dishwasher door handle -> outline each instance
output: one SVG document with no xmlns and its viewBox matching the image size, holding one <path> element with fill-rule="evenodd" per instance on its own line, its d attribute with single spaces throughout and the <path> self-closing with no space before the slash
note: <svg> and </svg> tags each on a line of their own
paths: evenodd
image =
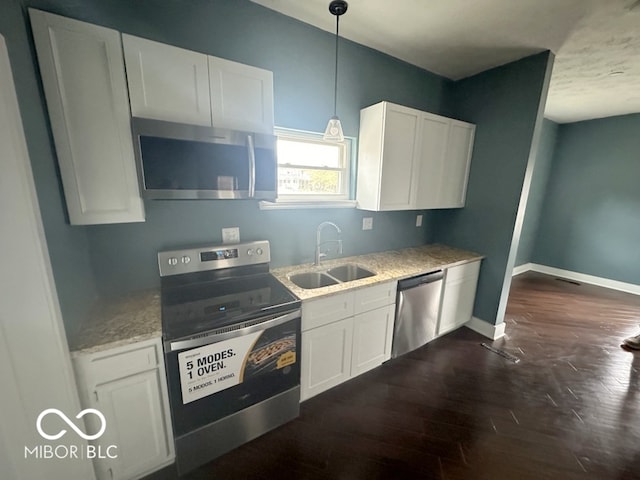
<svg viewBox="0 0 640 480">
<path fill-rule="evenodd" d="M 410 289 L 422 285 L 436 282 L 442 280 L 444 277 L 444 273 L 441 269 L 437 271 L 403 280 L 398 282 L 398 291 Z"/>
</svg>

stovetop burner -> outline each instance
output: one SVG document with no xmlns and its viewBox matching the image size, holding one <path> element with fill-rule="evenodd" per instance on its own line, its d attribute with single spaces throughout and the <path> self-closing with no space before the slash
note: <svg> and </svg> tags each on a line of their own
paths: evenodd
<svg viewBox="0 0 640 480">
<path fill-rule="evenodd" d="M 278 313 L 300 307 L 300 301 L 269 272 L 270 251 L 268 242 L 254 242 L 250 243 L 165 252 L 158 254 L 162 277 L 161 284 L 163 337 L 166 341 L 195 335 L 262 316 Z"/>
<path fill-rule="evenodd" d="M 171 340 L 190 335 L 194 335 L 268 314 L 276 314 L 282 311 L 299 307 L 300 301 L 274 277 L 269 273 L 231 279 L 163 288 L 162 293 L 162 308 L 163 334 L 165 338 Z"/>
</svg>

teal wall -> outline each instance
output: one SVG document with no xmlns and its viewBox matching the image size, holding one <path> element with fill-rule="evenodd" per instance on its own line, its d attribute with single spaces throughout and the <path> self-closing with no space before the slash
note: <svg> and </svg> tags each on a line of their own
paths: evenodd
<svg viewBox="0 0 640 480">
<path fill-rule="evenodd" d="M 558 139 L 532 259 L 536 263 L 633 284 L 640 284 L 640 113 L 561 125 L 558 130 Z"/>
<path fill-rule="evenodd" d="M 531 262 L 536 242 L 543 204 L 546 197 L 546 190 L 552 164 L 558 133 L 558 124 L 548 119 L 544 119 L 539 146 L 534 169 L 524 221 L 516 258 L 516 267 Z"/>
<path fill-rule="evenodd" d="M 57 164 L 39 78 L 32 55 L 31 34 L 21 6 L 17 0 L 0 0 L 0 32 L 5 38 L 9 53 L 33 174 L 61 309 L 67 330 L 73 329 L 77 323 L 75 319 L 81 317 L 96 298 L 97 292 L 90 261 L 89 242 L 84 229 L 69 226 L 63 199 Z"/>
<path fill-rule="evenodd" d="M 455 83 L 452 88 L 453 110 L 457 116 L 477 124 L 465 209 L 442 211 L 433 216 L 431 228 L 435 241 L 479 252 L 488 256 L 482 264 L 473 315 L 492 324 L 502 323 L 500 310 L 504 308 L 512 268 L 509 264 L 515 261 L 515 251 L 512 252 L 512 242 L 519 237 L 516 224 L 523 189 L 529 189 L 524 176 L 530 181 L 535 149 L 536 130 L 541 129 L 543 109 L 553 56 L 547 51 L 477 75 Z"/>
<path fill-rule="evenodd" d="M 147 219 L 146 223 L 76 227 L 69 227 L 34 53 L 26 8 L 32 7 L 136 35 L 268 69 L 274 72 L 275 120 L 278 126 L 323 132 L 333 108 L 334 37 L 330 34 L 244 0 L 109 0 L 58 0 L 1 0 L 0 31 L 7 39 L 15 76 L 57 286 L 67 329 L 75 328 L 96 295 L 110 295 L 159 285 L 156 254 L 159 250 L 221 241 L 221 227 L 239 226 L 243 240 L 268 238 L 273 244 L 273 266 L 284 265 L 310 260 L 313 254 L 315 229 L 322 220 L 333 220 L 344 229 L 344 255 L 358 254 L 430 243 L 432 233 L 425 227 L 415 228 L 415 212 L 366 213 L 352 209 L 260 211 L 254 201 L 146 201 Z M 367 105 L 386 100 L 437 113 L 448 114 L 448 80 L 368 48 L 346 41 L 341 41 L 338 110 L 347 135 L 358 136 L 359 110 Z M 363 216 L 374 216 L 374 230 L 363 232 L 361 226 Z"/>
<path fill-rule="evenodd" d="M 476 315 L 493 323 L 510 247 L 510 239 L 534 132 L 537 112 L 550 55 L 536 55 L 456 83 L 349 41 L 341 42 L 338 111 L 347 135 L 358 136 L 359 110 L 382 99 L 476 123 L 478 127 L 466 209 L 425 213 L 424 227 L 415 228 L 415 212 L 389 212 L 373 213 L 344 209 L 260 211 L 253 201 L 146 201 L 147 219 L 146 223 L 79 227 L 68 227 L 58 172 L 25 9 L 29 6 L 147 38 L 269 69 L 274 72 L 275 120 L 278 126 L 322 132 L 333 107 L 333 35 L 243 0 L 192 0 L 188 2 L 170 0 L 58 1 L 36 0 L 0 0 L 4 3 L 0 26 L 10 49 L 42 213 L 66 326 L 74 329 L 96 295 L 111 295 L 159 285 L 155 253 L 160 250 L 220 241 L 222 227 L 239 226 L 242 240 L 266 238 L 272 242 L 274 267 L 312 260 L 316 225 L 330 219 L 343 227 L 345 256 L 419 245 L 436 240 L 487 254 L 480 281 Z M 360 228 L 363 216 L 374 217 L 374 230 L 363 232 Z"/>
</svg>

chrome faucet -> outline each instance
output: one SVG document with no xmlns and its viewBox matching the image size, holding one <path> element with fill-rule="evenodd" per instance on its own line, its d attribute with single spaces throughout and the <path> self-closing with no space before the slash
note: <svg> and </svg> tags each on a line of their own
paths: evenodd
<svg viewBox="0 0 640 480">
<path fill-rule="evenodd" d="M 316 238 L 315 260 L 314 265 L 320 265 L 320 260 L 328 254 L 324 253 L 321 253 L 320 249 L 322 244 L 329 243 L 338 243 L 338 254 L 342 254 L 342 249 L 341 230 L 338 225 L 332 222 L 328 221 L 324 221 L 317 227 Z M 334 227 L 338 235 L 338 239 L 321 242 L 321 238 L 322 230 L 328 226 Z"/>
</svg>

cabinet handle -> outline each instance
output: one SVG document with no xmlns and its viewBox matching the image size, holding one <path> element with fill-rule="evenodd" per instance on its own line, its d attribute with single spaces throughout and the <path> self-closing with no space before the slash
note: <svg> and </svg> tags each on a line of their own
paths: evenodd
<svg viewBox="0 0 640 480">
<path fill-rule="evenodd" d="M 114 469 L 110 468 L 108 470 L 110 478 L 113 479 L 114 477 L 113 470 Z"/>
<path fill-rule="evenodd" d="M 95 401 L 98 402 L 99 400 L 97 391 L 94 391 Z"/>
<path fill-rule="evenodd" d="M 249 174 L 248 197 L 252 199 L 255 195 L 256 164 L 255 152 L 255 148 L 253 139 L 252 135 L 247 135 L 247 143 L 249 166 Z"/>
</svg>

